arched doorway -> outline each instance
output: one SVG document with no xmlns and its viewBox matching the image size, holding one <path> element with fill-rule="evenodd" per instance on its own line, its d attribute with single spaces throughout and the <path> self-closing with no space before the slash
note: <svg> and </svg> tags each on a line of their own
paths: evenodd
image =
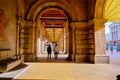
<svg viewBox="0 0 120 80">
<path fill-rule="evenodd" d="M 52 8 L 45 8 L 42 12 L 41 10 L 38 18 L 37 16 L 37 25 L 36 29 L 37 27 L 36 31 L 37 37 L 36 36 L 37 42 L 37 46 L 36 50 L 37 54 L 37 58 L 40 60 L 46 60 L 47 58 L 47 49 L 48 45 L 51 45 L 52 49 L 52 59 L 54 59 L 54 52 L 55 44 L 57 44 L 57 46 L 59 49 L 59 61 L 62 60 L 67 60 L 65 59 L 69 56 L 67 55 L 70 54 L 69 51 L 69 28 L 68 21 L 69 23 L 67 15 L 60 9 L 55 7 L 50 7 Z"/>
<path fill-rule="evenodd" d="M 35 57 L 38 55 L 36 54 L 38 50 L 37 47 L 38 49 L 37 42 L 37 38 L 38 34 L 35 32 L 37 32 L 37 30 L 39 34 L 40 31 L 41 30 L 41 34 L 44 34 L 39 36 L 41 36 L 41 40 L 45 40 L 46 42 L 45 37 L 45 29 L 43 25 L 42 20 L 40 18 L 40 14 L 41 16 L 42 12 L 49 10 L 50 8 L 54 8 L 61 12 L 63 14 L 67 16 L 67 18 L 66 22 L 64 26 L 67 26 L 68 30 L 67 28 L 66 31 L 68 33 L 64 34 L 68 37 L 65 38 L 68 38 L 65 43 L 68 45 L 66 45 L 67 47 L 65 48 L 69 49 L 66 51 L 70 54 L 68 54 L 68 58 L 67 59 L 71 60 L 73 52 L 72 54 L 72 39 L 71 40 L 72 33 L 69 34 L 69 30 L 71 30 L 70 28 L 70 24 L 69 22 L 77 20 L 77 16 L 75 15 L 78 15 L 78 11 L 76 9 L 75 10 L 73 6 L 67 4 L 70 4 L 66 1 L 59 2 L 59 1 L 48 2 L 36 1 L 36 3 L 31 6 L 29 10 L 26 17 L 26 20 L 31 21 L 37 24 L 35 25 L 34 29 L 35 27 L 34 33 L 35 31 L 34 37 L 35 36 L 34 40 L 35 38 L 34 45 L 32 46 L 34 49 Z M 41 29 L 38 31 L 38 27 L 39 27 L 41 26 L 43 27 Z M 63 51 L 63 53 L 67 53 L 65 52 Z M 62 31 L 61 29 L 60 31 Z M 70 45 L 71 47 L 69 47 Z M 27 55 L 26 57 L 28 57 Z"/>
<path fill-rule="evenodd" d="M 51 9 L 54 8 L 59 10 L 66 15 L 67 15 L 67 19 L 68 19 L 66 24 L 68 25 L 68 33 L 67 35 L 69 39 L 68 40 L 69 55 L 68 57 L 73 61 L 83 62 L 87 61 L 94 62 L 94 57 L 95 53 L 94 48 L 94 22 L 96 21 L 92 20 L 89 20 L 87 16 L 87 8 L 85 7 L 83 8 L 81 4 L 81 6 L 83 9 L 76 8 L 75 9 L 76 5 L 72 6 L 69 2 L 65 0 L 66 1 L 60 0 L 62 1 L 55 1 L 51 2 L 51 1 L 46 2 L 39 0 L 40 1 L 36 1 L 36 3 L 32 5 L 29 9 L 28 13 L 25 15 L 27 15 L 26 19 L 29 23 L 30 21 L 37 24 L 34 26 L 34 30 L 32 31 L 34 36 L 33 37 L 35 38 L 30 38 L 33 43 L 30 43 L 30 49 L 28 49 L 32 51 L 28 52 L 24 52 L 27 53 L 31 53 L 29 54 L 25 54 L 27 58 L 30 54 L 31 56 L 33 52 L 36 56 L 37 50 L 39 50 L 37 46 L 37 42 L 38 36 L 40 36 L 42 41 L 46 41 L 46 43 L 50 40 L 48 36 L 46 40 L 46 36 L 45 32 L 46 30 L 49 31 L 47 27 L 46 29 L 43 24 L 42 18 L 41 17 L 42 13 L 43 13 L 51 8 Z M 50 24 L 49 23 L 53 25 L 54 24 L 54 20 L 51 20 L 51 22 L 46 22 L 46 24 Z M 92 39 L 91 37 L 88 39 L 88 34 L 89 30 L 92 35 Z M 82 1 L 81 3 L 85 4 L 88 2 L 86 1 Z M 56 30 L 54 29 L 50 32 L 54 33 Z M 90 41 L 93 43 L 88 43 L 88 40 L 92 40 Z M 54 42 L 56 39 L 53 38 Z M 94 7 L 93 5 L 92 9 Z M 40 35 L 37 34 L 40 33 Z M 45 50 L 44 48 L 43 52 Z M 82 13 L 79 12 L 81 11 Z M 91 18 L 93 17 L 92 15 Z M 70 24 L 69 22 L 70 20 Z M 27 26 L 29 26 L 28 24 Z M 60 31 L 62 31 L 61 29 Z M 92 34 L 91 32 L 92 30 Z M 89 48 L 89 52 L 88 50 Z M 38 30 L 39 29 L 41 30 Z"/>
</svg>

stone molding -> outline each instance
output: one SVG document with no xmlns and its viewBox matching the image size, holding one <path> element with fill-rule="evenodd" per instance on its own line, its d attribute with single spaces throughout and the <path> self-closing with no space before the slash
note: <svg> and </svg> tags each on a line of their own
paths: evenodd
<svg viewBox="0 0 120 80">
<path fill-rule="evenodd" d="M 71 22 L 70 25 L 71 28 L 74 29 L 72 28 L 79 29 L 84 29 L 88 27 L 88 22 Z"/>
<path fill-rule="evenodd" d="M 22 27 L 36 27 L 36 22 L 31 21 L 27 21 L 20 17 L 16 17 L 17 21 L 17 25 L 20 25 Z"/>
<path fill-rule="evenodd" d="M 105 19 L 91 19 L 93 20 L 89 20 L 88 22 L 72 22 L 71 21 L 70 26 L 73 30 L 73 28 L 79 29 L 83 29 L 87 28 L 91 26 L 95 26 L 99 28 L 97 29 L 102 28 L 106 27 L 104 25 L 107 20 Z M 95 27 L 95 29 L 96 29 L 96 28 Z"/>
</svg>

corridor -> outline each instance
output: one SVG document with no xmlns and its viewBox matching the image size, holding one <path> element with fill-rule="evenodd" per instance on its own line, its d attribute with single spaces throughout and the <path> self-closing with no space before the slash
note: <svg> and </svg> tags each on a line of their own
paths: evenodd
<svg viewBox="0 0 120 80">
<path fill-rule="evenodd" d="M 116 0 L 11 0 L 0 0 L 0 72 L 0 80 L 117 80 L 115 76 L 120 75 L 120 53 L 109 53 L 105 54 L 106 47 L 105 28 L 105 24 L 108 22 L 120 22 L 120 1 Z M 59 54 L 59 57 L 56 61 L 54 58 L 54 54 L 52 54 L 52 59 L 47 59 L 47 52 L 47 48 L 50 44 L 52 53 L 53 53 L 57 47 L 58 51 L 65 54 Z M 116 37 L 119 29 L 120 29 L 120 24 L 118 28 L 110 28 L 113 30 L 115 35 L 110 35 L 114 40 L 120 39 Z M 71 61 L 66 61 L 69 59 Z"/>
</svg>

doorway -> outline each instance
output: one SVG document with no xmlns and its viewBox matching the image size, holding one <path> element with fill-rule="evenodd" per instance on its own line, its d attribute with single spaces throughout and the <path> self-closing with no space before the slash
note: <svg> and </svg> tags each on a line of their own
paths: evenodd
<svg viewBox="0 0 120 80">
<path fill-rule="evenodd" d="M 38 19 L 37 20 L 37 59 L 40 61 L 58 61 L 56 62 L 66 61 L 68 57 L 69 53 L 69 27 L 68 23 L 69 23 L 68 19 L 66 15 L 62 10 L 55 8 L 49 8 L 44 10 L 43 10 L 40 15 Z M 48 45 L 51 45 L 52 50 L 51 55 L 52 56 L 51 60 L 47 60 L 47 49 Z M 54 60 L 54 49 L 56 45 L 57 45 L 57 46 L 59 50 L 58 60 Z"/>
</svg>

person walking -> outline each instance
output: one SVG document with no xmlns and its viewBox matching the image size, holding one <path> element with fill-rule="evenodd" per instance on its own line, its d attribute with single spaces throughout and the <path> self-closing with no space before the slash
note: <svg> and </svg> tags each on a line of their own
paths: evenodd
<svg viewBox="0 0 120 80">
<path fill-rule="evenodd" d="M 109 49 L 111 49 L 111 53 L 113 53 L 113 46 L 111 44 L 111 48 Z"/>
<path fill-rule="evenodd" d="M 59 51 L 57 45 L 54 49 L 54 53 L 55 59 L 59 59 L 58 58 Z"/>
<path fill-rule="evenodd" d="M 49 44 L 47 48 L 47 52 L 48 54 L 47 59 L 51 59 L 51 52 L 52 50 L 50 44 Z"/>
</svg>

